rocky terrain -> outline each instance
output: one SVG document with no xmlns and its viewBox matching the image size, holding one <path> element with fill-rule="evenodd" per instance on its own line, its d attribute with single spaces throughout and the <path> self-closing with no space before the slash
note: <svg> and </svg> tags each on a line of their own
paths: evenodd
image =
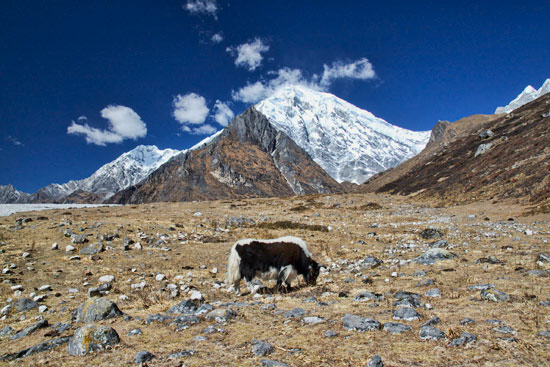
<svg viewBox="0 0 550 367">
<path fill-rule="evenodd" d="M 2 263 L 2 282 L 0 286 L 0 365 L 25 366 L 95 366 L 130 365 L 167 366 L 474 366 L 545 366 L 550 359 L 550 294 L 547 289 L 550 272 L 550 214 L 527 214 L 529 208 L 510 202 L 486 202 L 444 208 L 395 196 L 352 194 L 318 194 L 299 197 L 149 204 L 115 207 L 52 210 L 17 214 L 0 218 L 0 248 Z M 275 293 L 271 283 L 258 296 L 229 294 L 223 280 L 228 253 L 235 240 L 248 237 L 269 238 L 283 235 L 296 235 L 307 241 L 312 256 L 325 266 L 316 286 L 306 287 L 301 279 L 288 293 Z"/>
</svg>

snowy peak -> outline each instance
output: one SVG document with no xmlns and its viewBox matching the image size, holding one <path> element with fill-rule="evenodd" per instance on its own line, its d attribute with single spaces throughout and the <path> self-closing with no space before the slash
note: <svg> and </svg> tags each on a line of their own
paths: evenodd
<svg viewBox="0 0 550 367">
<path fill-rule="evenodd" d="M 359 184 L 367 180 L 370 176 L 395 166 L 417 154 L 425 147 L 430 135 L 430 131 L 416 132 L 394 126 L 369 112 L 361 109 L 331 94 L 312 90 L 302 86 L 292 86 L 280 90 L 272 96 L 260 102 L 254 107 L 266 117 L 276 129 L 285 133 L 333 178 L 339 182 L 347 181 Z"/>
<path fill-rule="evenodd" d="M 540 97 L 545 94 L 550 92 L 550 78 L 545 81 L 541 87 L 537 90 L 530 85 L 525 88 L 519 95 L 506 106 L 502 107 L 497 107 L 494 114 L 508 113 Z"/>
</svg>

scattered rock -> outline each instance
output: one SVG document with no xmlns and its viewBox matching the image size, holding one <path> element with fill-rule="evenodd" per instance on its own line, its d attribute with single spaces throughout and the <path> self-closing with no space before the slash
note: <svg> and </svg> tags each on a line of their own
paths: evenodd
<svg viewBox="0 0 550 367">
<path fill-rule="evenodd" d="M 451 346 L 457 347 L 465 344 L 472 343 L 477 341 L 477 337 L 476 335 L 465 332 L 463 333 L 462 333 L 460 337 L 450 340 L 452 341 L 448 344 Z"/>
<path fill-rule="evenodd" d="M 261 366 L 264 367 L 291 367 L 287 364 L 279 361 L 271 360 L 261 360 Z"/>
<path fill-rule="evenodd" d="M 427 321 L 421 326 L 430 326 L 435 325 L 440 323 L 441 321 L 439 317 L 435 316 Z"/>
<path fill-rule="evenodd" d="M 371 319 L 366 318 L 361 316 L 350 314 L 346 314 L 342 319 L 343 327 L 347 329 L 361 332 L 373 330 L 378 330 L 381 328 L 381 324 L 377 320 Z"/>
<path fill-rule="evenodd" d="M 35 308 L 39 307 L 39 304 L 36 302 L 27 298 L 18 298 L 13 304 L 13 305 L 18 312 L 30 311 L 31 310 Z"/>
<path fill-rule="evenodd" d="M 199 306 L 199 302 L 192 300 L 188 299 L 183 301 L 182 301 L 178 304 L 169 308 L 168 313 L 173 314 L 194 314 L 197 310 Z"/>
<path fill-rule="evenodd" d="M 471 318 L 466 318 L 461 320 L 460 319 L 460 324 L 463 325 L 465 325 L 475 323 Z"/>
<path fill-rule="evenodd" d="M 89 352 L 105 350 L 108 347 L 118 344 L 120 340 L 119 336 L 115 330 L 109 327 L 91 324 L 87 324 L 76 331 L 68 346 L 68 354 L 77 356 L 86 354 Z"/>
<path fill-rule="evenodd" d="M 71 236 L 71 242 L 75 244 L 82 244 L 88 242 L 88 240 L 85 235 L 78 235 L 74 234 L 72 235 Z"/>
<path fill-rule="evenodd" d="M 99 242 L 101 243 L 94 243 L 84 247 L 80 249 L 80 254 L 83 255 L 93 255 L 98 254 L 104 251 L 104 247 L 103 243 Z"/>
<path fill-rule="evenodd" d="M 73 321 L 80 323 L 94 322 L 97 321 L 115 317 L 122 316 L 123 314 L 115 303 L 106 298 L 93 298 L 88 300 L 81 304 L 73 314 Z"/>
<path fill-rule="evenodd" d="M 196 353 L 195 350 L 182 350 L 182 351 L 170 354 L 168 357 L 168 359 L 177 359 L 191 356 L 195 354 Z"/>
<path fill-rule="evenodd" d="M 504 264 L 507 262 L 502 261 L 491 255 L 492 256 L 484 257 L 481 258 L 475 261 L 476 264 Z"/>
<path fill-rule="evenodd" d="M 47 320 L 43 319 L 45 320 L 41 320 L 34 324 L 29 326 L 13 335 L 10 338 L 10 340 L 14 340 L 22 338 L 27 336 L 33 333 L 39 329 L 45 328 L 49 325 Z"/>
<path fill-rule="evenodd" d="M 537 335 L 540 336 L 548 338 L 550 338 L 550 331 L 540 331 L 542 332 L 538 332 Z"/>
<path fill-rule="evenodd" d="M 549 264 L 550 262 L 550 254 L 546 253 L 543 253 L 538 255 L 536 260 L 539 265 L 545 264 Z"/>
<path fill-rule="evenodd" d="M 368 362 L 366 367 L 384 367 L 381 357 L 378 355 L 376 355 Z"/>
<path fill-rule="evenodd" d="M 304 309 L 300 308 L 295 308 L 293 309 L 288 311 L 282 314 L 286 318 L 299 318 L 305 315 L 306 313 L 306 311 Z"/>
<path fill-rule="evenodd" d="M 115 279 L 116 278 L 112 275 L 106 275 L 99 277 L 98 281 L 101 283 L 112 283 Z"/>
<path fill-rule="evenodd" d="M 458 257 L 457 255 L 445 249 L 439 248 L 431 248 L 426 251 L 421 255 L 414 260 L 418 263 L 425 265 L 432 265 L 438 261 L 452 259 Z"/>
<path fill-rule="evenodd" d="M 516 333 L 516 331 L 510 327 L 508 326 L 501 326 L 493 328 L 493 331 L 500 333 L 515 335 Z"/>
<path fill-rule="evenodd" d="M 324 318 L 316 316 L 309 316 L 311 317 L 306 317 L 301 320 L 302 322 L 303 323 L 313 325 L 317 324 L 322 323 L 324 322 Z"/>
<path fill-rule="evenodd" d="M 203 301 L 204 299 L 202 293 L 198 291 L 193 291 L 190 296 L 191 300 L 199 301 Z"/>
<path fill-rule="evenodd" d="M 495 288 L 494 284 L 489 283 L 487 284 L 482 284 L 472 285 L 467 287 L 468 290 L 486 290 L 490 289 Z"/>
<path fill-rule="evenodd" d="M 436 298 L 437 297 L 441 297 L 441 292 L 438 288 L 434 288 L 425 292 L 425 296 L 428 297 Z"/>
<path fill-rule="evenodd" d="M 490 150 L 493 145 L 493 143 L 487 143 L 485 144 L 480 144 L 477 149 L 474 155 L 474 157 L 484 154 Z"/>
<path fill-rule="evenodd" d="M 59 346 L 69 343 L 69 342 L 73 337 L 67 336 L 47 341 L 25 349 L 19 352 L 4 355 L 0 357 L 0 361 L 5 360 L 9 361 L 23 358 L 42 352 L 51 350 L 56 348 Z"/>
<path fill-rule="evenodd" d="M 274 350 L 272 345 L 262 340 L 254 339 L 252 341 L 252 353 L 257 356 L 260 357 L 273 353 Z"/>
<path fill-rule="evenodd" d="M 420 234 L 420 236 L 424 239 L 431 240 L 429 239 L 441 238 L 443 235 L 444 234 L 440 231 L 436 229 L 432 228 L 425 228 Z"/>
<path fill-rule="evenodd" d="M 143 351 L 138 352 L 135 357 L 135 363 L 138 364 L 142 364 L 146 362 L 151 361 L 154 357 L 155 359 L 155 355 L 147 351 L 143 350 Z"/>
<path fill-rule="evenodd" d="M 383 325 L 383 329 L 386 331 L 390 332 L 392 334 L 398 334 L 412 330 L 411 329 L 411 327 L 406 325 L 394 322 L 388 322 Z"/>
<path fill-rule="evenodd" d="M 332 330 L 328 330 L 325 332 L 325 336 L 329 338 L 335 337 L 338 336 L 338 333 Z"/>
<path fill-rule="evenodd" d="M 426 340 L 430 339 L 431 340 L 435 340 L 445 338 L 445 334 L 440 330 L 434 327 L 430 326 L 422 326 L 420 332 L 420 337 L 422 340 Z"/>
<path fill-rule="evenodd" d="M 127 335 L 130 336 L 136 335 L 140 335 L 142 334 L 142 330 L 138 328 L 136 328 L 131 330 L 130 330 Z"/>
<path fill-rule="evenodd" d="M 375 268 L 379 266 L 383 263 L 383 261 L 378 259 L 371 255 L 368 255 L 361 263 L 361 267 L 365 269 L 371 269 Z"/>
<path fill-rule="evenodd" d="M 214 320 L 219 323 L 228 321 L 229 320 L 235 318 L 237 314 L 234 310 L 228 309 L 217 309 L 210 312 L 206 315 L 206 319 L 209 320 Z"/>
<path fill-rule="evenodd" d="M 490 288 L 491 289 L 486 289 L 481 291 L 481 298 L 484 300 L 488 300 L 494 302 L 504 302 L 509 301 L 510 297 L 505 293 L 496 289 Z"/>
<path fill-rule="evenodd" d="M 488 129 L 483 131 L 479 134 L 479 137 L 482 139 L 487 139 L 494 136 L 494 133 L 490 130 Z"/>
<path fill-rule="evenodd" d="M 368 292 L 365 292 L 361 293 L 354 297 L 354 301 L 358 302 L 371 301 L 369 300 L 379 301 L 383 299 L 384 297 L 383 295 L 370 292 L 366 291 Z"/>
<path fill-rule="evenodd" d="M 398 309 L 394 311 L 393 315 L 393 319 L 398 320 L 403 320 L 410 321 L 419 320 L 422 316 L 416 311 L 412 308 L 408 307 L 404 307 Z"/>
<path fill-rule="evenodd" d="M 5 326 L 4 328 L 0 329 L 0 336 L 4 336 L 12 334 L 14 331 L 14 329 L 13 328 L 9 326 Z"/>
</svg>

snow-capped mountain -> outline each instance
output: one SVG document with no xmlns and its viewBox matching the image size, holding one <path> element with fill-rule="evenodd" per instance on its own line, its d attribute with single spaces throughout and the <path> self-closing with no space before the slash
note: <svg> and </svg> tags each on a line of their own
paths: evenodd
<svg viewBox="0 0 550 367">
<path fill-rule="evenodd" d="M 258 103 L 255 108 L 264 115 L 276 129 L 285 133 L 334 179 L 340 183 L 346 181 L 359 184 L 367 180 L 370 176 L 395 166 L 419 153 L 426 145 L 430 136 L 430 131 L 416 132 L 394 126 L 369 112 L 361 109 L 331 94 L 312 90 L 301 86 L 292 86 L 280 90 L 272 96 Z"/>
<path fill-rule="evenodd" d="M 0 185 L 0 203 L 18 203 L 27 201 L 30 195 L 26 193 L 20 191 L 16 189 L 11 185 Z"/>
<path fill-rule="evenodd" d="M 83 191 L 101 195 L 107 198 L 111 196 L 118 191 L 135 184 L 139 182 L 152 172 L 159 168 L 163 164 L 176 155 L 182 152 L 178 150 L 170 149 L 159 150 L 155 145 L 148 146 L 140 145 L 130 151 L 123 154 L 113 161 L 104 165 L 89 177 L 81 180 L 72 180 L 64 184 L 51 184 L 37 191 L 33 196 L 35 196 L 35 201 L 54 201 L 59 200 L 77 191 Z"/>
<path fill-rule="evenodd" d="M 497 107 L 494 114 L 508 113 L 538 98 L 547 93 L 550 93 L 550 78 L 545 81 L 541 87 L 537 90 L 530 85 L 525 88 L 519 95 L 506 106 L 502 107 Z"/>
</svg>

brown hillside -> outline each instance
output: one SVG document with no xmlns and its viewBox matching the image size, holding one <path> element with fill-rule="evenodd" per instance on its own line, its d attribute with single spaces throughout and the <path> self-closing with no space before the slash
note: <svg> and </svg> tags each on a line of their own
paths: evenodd
<svg viewBox="0 0 550 367">
<path fill-rule="evenodd" d="M 427 160 L 416 165 L 404 175 L 380 187 L 377 191 L 408 195 L 415 194 L 422 198 L 435 198 L 443 203 L 471 202 L 482 199 L 516 199 L 520 202 L 543 205 L 548 204 L 550 195 L 550 119 L 549 115 L 550 105 L 550 95 L 546 95 L 508 114 L 484 122 L 464 136 L 456 139 L 442 150 L 438 151 Z M 491 144 L 490 148 L 487 152 L 476 156 L 476 152 L 482 144 Z M 479 134 L 490 129 L 495 135 L 484 139 Z"/>
</svg>

